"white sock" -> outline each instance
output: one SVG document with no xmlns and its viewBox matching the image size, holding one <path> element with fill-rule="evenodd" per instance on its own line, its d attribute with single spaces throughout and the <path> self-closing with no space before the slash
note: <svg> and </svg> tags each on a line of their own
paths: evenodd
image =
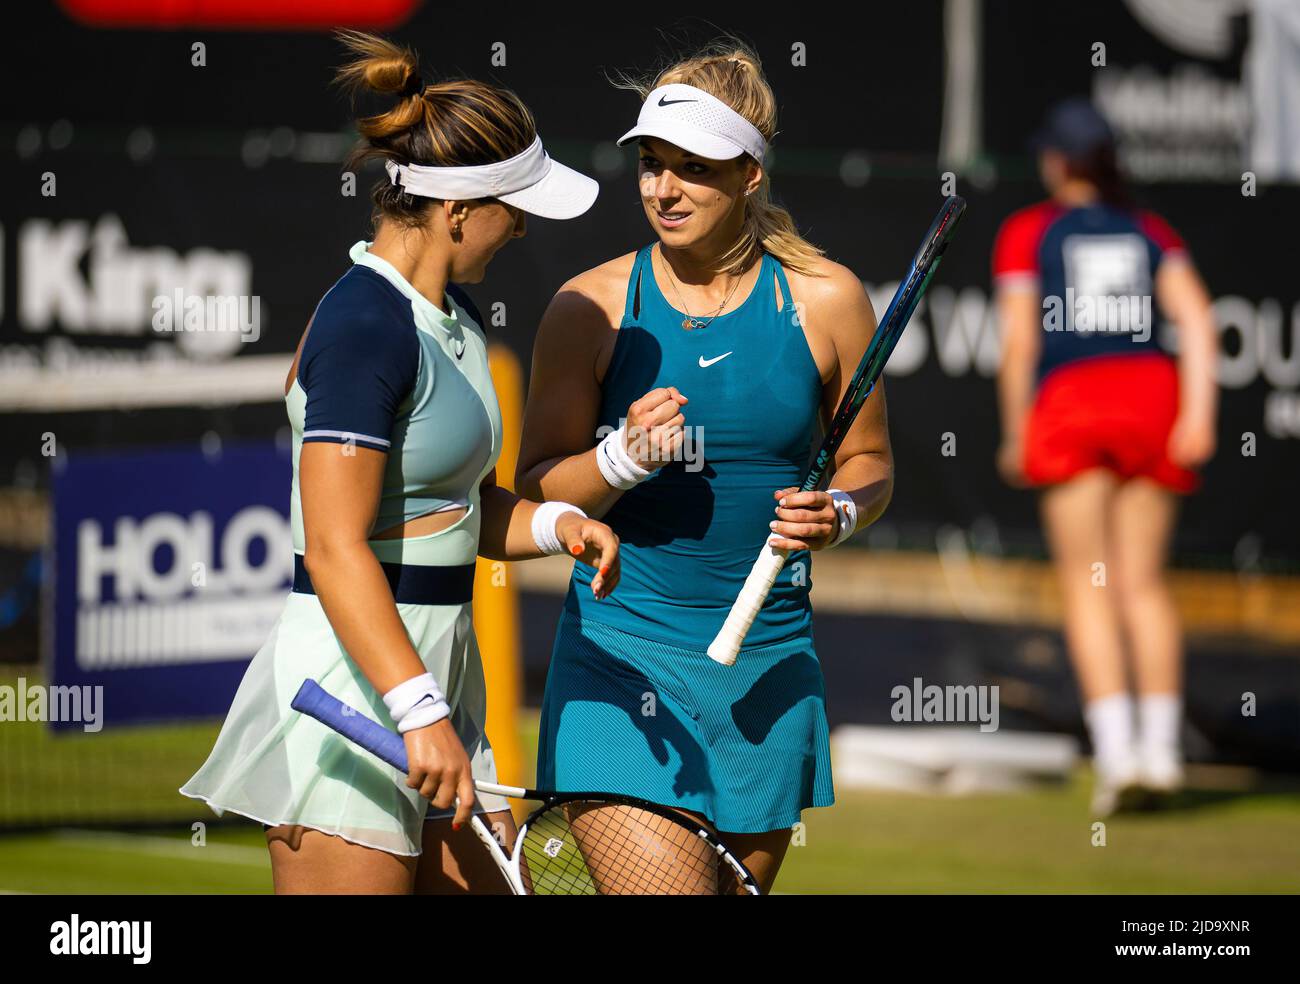
<svg viewBox="0 0 1300 984">
<path fill-rule="evenodd" d="M 1145 754 L 1179 757 L 1182 709 L 1182 696 L 1176 693 L 1142 694 L 1138 701 L 1138 717 L 1140 733 L 1140 746 Z"/>
<path fill-rule="evenodd" d="M 1115 694 L 1088 702 L 1084 709 L 1084 716 L 1094 751 L 1094 760 L 1098 770 L 1111 772 L 1122 771 L 1133 762 L 1135 738 L 1134 719 L 1135 703 L 1129 692 Z"/>
</svg>

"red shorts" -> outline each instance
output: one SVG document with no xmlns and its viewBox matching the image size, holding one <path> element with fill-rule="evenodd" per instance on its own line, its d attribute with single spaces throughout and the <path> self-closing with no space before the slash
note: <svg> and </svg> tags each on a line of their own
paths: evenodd
<svg viewBox="0 0 1300 984">
<path fill-rule="evenodd" d="M 1023 468 L 1028 482 L 1037 486 L 1061 483 L 1089 469 L 1107 468 L 1122 478 L 1144 477 L 1181 494 L 1192 491 L 1200 484 L 1197 474 L 1170 461 L 1166 447 L 1178 411 L 1179 387 L 1176 362 L 1164 354 L 1095 356 L 1053 369 L 1041 383 L 1026 427 Z"/>
</svg>

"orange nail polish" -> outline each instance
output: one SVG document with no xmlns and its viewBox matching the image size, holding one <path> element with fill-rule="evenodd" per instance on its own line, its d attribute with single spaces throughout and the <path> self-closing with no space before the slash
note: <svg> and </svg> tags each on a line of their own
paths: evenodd
<svg viewBox="0 0 1300 984">
<path fill-rule="evenodd" d="M 452 826 L 453 832 L 458 832 L 464 824 L 453 822 Z"/>
<path fill-rule="evenodd" d="M 575 556 L 581 555 L 582 551 L 582 547 L 579 545 L 574 545 L 571 549 L 572 554 Z"/>
<path fill-rule="evenodd" d="M 599 572 L 602 578 L 606 576 L 610 569 L 609 565 L 605 565 L 600 568 Z"/>
</svg>

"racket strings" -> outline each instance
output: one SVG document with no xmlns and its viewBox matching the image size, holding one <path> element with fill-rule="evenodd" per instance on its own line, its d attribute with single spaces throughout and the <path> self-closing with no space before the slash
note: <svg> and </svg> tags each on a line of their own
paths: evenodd
<svg viewBox="0 0 1300 984">
<path fill-rule="evenodd" d="M 712 845 L 690 828 L 666 816 L 634 806 L 575 802 L 554 806 L 532 819 L 525 832 L 520 869 L 526 886 L 531 894 L 630 895 L 646 894 L 675 895 L 747 894 L 731 866 L 722 861 Z"/>
</svg>

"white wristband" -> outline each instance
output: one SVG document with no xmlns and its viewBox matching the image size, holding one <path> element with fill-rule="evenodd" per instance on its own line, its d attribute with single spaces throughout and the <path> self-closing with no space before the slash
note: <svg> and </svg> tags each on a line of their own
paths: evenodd
<svg viewBox="0 0 1300 984">
<path fill-rule="evenodd" d="M 432 673 L 426 673 L 399 684 L 384 695 L 383 699 L 399 732 L 403 733 L 430 725 L 449 716 L 451 710 Z"/>
<path fill-rule="evenodd" d="M 568 548 L 558 537 L 556 530 L 558 519 L 563 513 L 574 512 L 586 519 L 588 515 L 578 507 L 563 501 L 549 501 L 539 504 L 532 517 L 531 530 L 535 543 L 544 555 L 568 553 Z"/>
<path fill-rule="evenodd" d="M 625 425 L 621 426 L 607 435 L 596 448 L 598 466 L 606 482 L 613 487 L 623 490 L 631 489 L 642 480 L 650 475 L 651 471 L 638 464 L 627 451 L 625 440 Z"/>
<path fill-rule="evenodd" d="M 836 531 L 823 549 L 836 546 L 845 541 L 855 532 L 857 524 L 857 507 L 855 501 L 845 492 L 835 489 L 829 489 L 828 493 L 831 497 L 838 519 L 838 526 Z"/>
</svg>

